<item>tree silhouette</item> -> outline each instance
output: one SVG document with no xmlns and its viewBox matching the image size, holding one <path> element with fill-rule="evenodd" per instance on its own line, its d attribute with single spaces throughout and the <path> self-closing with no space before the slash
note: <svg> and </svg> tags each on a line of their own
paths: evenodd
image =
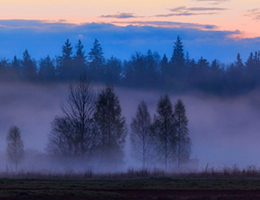
<svg viewBox="0 0 260 200">
<path fill-rule="evenodd" d="M 15 55 L 14 57 L 11 64 L 11 69 L 13 72 L 15 76 L 20 76 L 21 74 L 21 62 Z"/>
<path fill-rule="evenodd" d="M 99 133 L 99 149 L 101 156 L 102 161 L 109 163 L 122 163 L 124 155 L 123 150 L 125 142 L 126 132 L 126 123 L 124 118 L 121 113 L 121 107 L 117 96 L 115 95 L 112 87 L 107 87 L 99 93 L 98 98 L 96 104 L 96 110 L 94 115 L 94 119 L 97 124 Z"/>
<path fill-rule="evenodd" d="M 174 66 L 183 67 L 185 62 L 184 53 L 183 46 L 180 36 L 177 36 L 177 39 L 175 43 L 174 44 L 174 49 L 173 54 L 171 59 L 171 63 L 172 62 Z"/>
<path fill-rule="evenodd" d="M 104 72 L 105 58 L 103 57 L 103 53 L 104 54 L 101 46 L 98 40 L 96 38 L 93 44 L 93 48 L 92 46 L 91 50 L 88 55 L 88 59 L 89 69 L 92 75 L 94 80 L 97 81 L 102 81 L 104 77 Z"/>
<path fill-rule="evenodd" d="M 151 132 L 151 118 L 147 108 L 146 102 L 142 101 L 138 106 L 136 114 L 131 123 L 131 134 L 130 136 L 133 153 L 134 157 L 135 157 L 142 162 L 142 168 L 146 167 L 147 162 L 152 158 L 152 152 L 153 138 Z"/>
<path fill-rule="evenodd" d="M 159 76 L 159 69 L 158 71 L 160 61 L 160 57 L 158 53 L 157 52 L 151 53 L 153 52 L 149 49 L 144 59 L 146 66 L 145 80 L 146 84 L 145 83 L 146 88 L 150 88 L 152 87 L 154 88 L 158 86 Z"/>
<path fill-rule="evenodd" d="M 168 95 L 165 95 L 160 98 L 158 103 L 157 106 L 157 113 L 154 118 L 153 127 L 152 126 L 154 137 L 156 138 L 157 144 L 156 143 L 157 148 L 158 156 L 163 159 L 164 165 L 165 170 L 167 171 L 168 167 L 168 163 L 170 159 L 173 160 L 173 158 L 176 152 L 175 153 L 176 137 L 176 130 L 174 124 L 173 112 L 171 103 Z"/>
<path fill-rule="evenodd" d="M 62 104 L 61 107 L 64 116 L 56 117 L 52 123 L 52 129 L 49 138 L 48 150 L 50 153 L 65 156 L 69 155 L 79 157 L 85 156 L 89 156 L 94 150 L 96 145 L 96 132 L 95 123 L 93 119 L 93 114 L 95 107 L 95 96 L 92 87 L 88 78 L 84 73 L 78 80 L 70 85 L 68 97 L 66 103 Z"/>
<path fill-rule="evenodd" d="M 35 80 L 37 72 L 37 68 L 35 63 L 31 58 L 30 54 L 29 54 L 28 50 L 25 50 L 23 54 L 23 58 L 21 62 L 21 70 L 23 78 L 25 78 L 27 80 Z"/>
<path fill-rule="evenodd" d="M 167 56 L 166 57 L 165 53 L 160 63 L 161 75 L 161 89 L 169 89 L 170 85 L 171 87 L 172 81 L 172 75 L 171 77 L 172 70 L 170 65 L 169 64 Z"/>
<path fill-rule="evenodd" d="M 172 68 L 170 72 L 172 78 L 171 85 L 177 91 L 182 91 L 184 88 L 188 73 L 188 70 L 185 64 L 185 62 L 183 46 L 180 36 L 177 36 L 177 39 L 175 43 L 174 44 L 174 48 L 173 53 L 170 64 L 171 68 Z"/>
<path fill-rule="evenodd" d="M 86 64 L 86 58 L 85 54 L 84 47 L 82 44 L 81 40 L 78 40 L 78 43 L 76 45 L 76 53 L 74 57 L 74 76 L 75 78 L 79 76 L 81 74 L 87 71 Z"/>
<path fill-rule="evenodd" d="M 67 39 L 65 43 L 62 47 L 62 56 L 58 57 L 57 62 L 57 67 L 58 77 L 62 80 L 70 80 L 73 78 L 74 74 L 73 64 L 72 51 L 72 47 L 70 41 L 69 43 L 69 39 Z"/>
<path fill-rule="evenodd" d="M 106 84 L 110 84 L 117 85 L 121 83 L 122 67 L 121 61 L 118 59 L 112 56 L 111 58 L 107 60 L 105 70 L 105 80 Z"/>
<path fill-rule="evenodd" d="M 144 88 L 145 84 L 146 76 L 146 70 L 145 59 L 144 55 L 139 52 L 134 52 L 136 53 L 132 55 L 130 61 L 129 61 L 125 63 L 125 75 L 124 73 L 125 79 L 125 84 L 130 87 L 140 88 Z"/>
<path fill-rule="evenodd" d="M 188 120 L 186 116 L 186 112 L 185 107 L 182 101 L 179 99 L 175 105 L 174 114 L 174 123 L 176 131 L 176 148 L 177 166 L 178 170 L 181 166 L 183 164 L 187 161 L 189 160 L 191 152 L 191 141 L 189 137 L 188 122 Z"/>
<path fill-rule="evenodd" d="M 21 137 L 21 133 L 20 129 L 16 126 L 12 126 L 9 130 L 6 138 L 7 146 L 6 152 L 7 154 L 8 161 L 15 164 L 15 170 L 17 173 L 17 168 L 19 163 L 23 160 L 24 154 L 24 149 L 23 142 Z"/>
<path fill-rule="evenodd" d="M 39 66 L 39 68 L 40 66 L 38 75 L 40 79 L 41 80 L 46 82 L 50 81 L 53 81 L 55 78 L 55 68 L 53 62 L 49 56 L 49 55 L 45 58 L 40 60 Z"/>
<path fill-rule="evenodd" d="M 138 89 L 146 89 L 161 90 L 167 92 L 181 93 L 191 91 L 201 91 L 207 93 L 225 96 L 229 96 L 245 94 L 255 89 L 260 89 L 260 52 L 251 52 L 246 62 L 243 62 L 239 52 L 235 61 L 226 65 L 215 59 L 210 63 L 203 56 L 198 60 L 191 59 L 187 51 L 184 57 L 184 48 L 181 37 L 177 35 L 177 39 L 174 43 L 172 56 L 169 61 L 165 53 L 161 59 L 159 54 L 149 49 L 145 55 L 139 52 L 135 52 L 129 60 L 121 60 L 112 56 L 105 60 L 103 51 L 99 42 L 96 38 L 87 58 L 85 55 L 84 47 L 80 39 L 76 45 L 76 51 L 74 55 L 72 53 L 72 46 L 68 39 L 62 47 L 62 55 L 56 58 L 56 62 L 53 62 L 51 58 L 46 59 L 46 57 L 39 60 L 39 72 L 36 63 L 27 50 L 23 54 L 23 58 L 20 60 L 15 56 L 12 61 L 4 58 L 0 60 L 0 81 L 9 81 L 18 79 L 28 81 L 37 81 L 37 78 L 46 82 L 53 79 L 53 64 L 55 69 L 55 74 L 54 79 L 61 81 L 69 81 L 74 80 L 85 71 L 96 82 L 123 86 Z M 52 69 L 47 74 L 45 64 L 49 63 Z"/>
</svg>

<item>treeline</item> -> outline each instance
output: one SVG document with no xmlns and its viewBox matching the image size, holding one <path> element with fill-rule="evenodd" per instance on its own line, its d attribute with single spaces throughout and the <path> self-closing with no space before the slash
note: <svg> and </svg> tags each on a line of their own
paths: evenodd
<svg viewBox="0 0 260 200">
<path fill-rule="evenodd" d="M 88 54 L 84 51 L 84 47 L 80 39 L 75 46 L 75 51 L 73 54 L 73 47 L 68 39 L 62 47 L 61 55 L 53 59 L 48 56 L 37 62 L 32 58 L 27 50 L 23 53 L 23 57 L 21 60 L 14 56 L 13 60 L 9 61 L 5 59 L 0 59 L 0 80 L 5 81 L 16 79 L 40 82 L 65 81 L 76 80 L 80 74 L 85 72 L 91 76 L 94 82 L 117 85 L 139 89 L 152 89 L 163 90 L 169 92 L 201 91 L 221 95 L 230 95 L 243 94 L 259 87 L 260 83 L 260 53 L 256 52 L 250 54 L 246 62 L 243 62 L 239 53 L 233 63 L 229 64 L 224 64 L 214 59 L 211 64 L 206 59 L 202 57 L 198 60 L 191 59 L 188 53 L 184 54 L 184 49 L 181 38 L 178 36 L 173 48 L 173 53 L 170 59 L 165 55 L 161 56 L 156 52 L 148 50 L 146 54 L 135 52 L 129 60 L 121 60 L 113 56 L 109 59 L 105 59 L 103 51 L 99 42 L 96 38 Z"/>
<path fill-rule="evenodd" d="M 131 119 L 131 124 L 127 126 L 125 117 L 122 115 L 121 110 L 120 102 L 114 91 L 112 86 L 108 86 L 99 92 L 98 94 L 93 90 L 92 85 L 86 75 L 84 75 L 70 85 L 66 101 L 61 106 L 62 114 L 55 117 L 51 124 L 51 131 L 48 136 L 48 143 L 46 149 L 47 155 L 58 163 L 60 162 L 67 161 L 89 166 L 93 165 L 107 171 L 116 169 L 120 169 L 129 158 L 125 158 L 125 146 L 127 134 L 129 134 L 131 146 L 131 154 L 143 168 L 162 167 L 166 170 L 183 169 L 189 160 L 191 152 L 191 144 L 188 127 L 188 120 L 186 116 L 185 106 L 181 100 L 177 101 L 173 108 L 168 95 L 161 96 L 158 102 L 156 112 L 152 120 L 146 104 L 144 101 L 139 104 L 135 116 Z M 9 131 L 7 137 L 7 153 L 9 161 L 14 164 L 16 170 L 18 164 L 22 162 L 24 148 L 20 130 L 17 126 L 12 126 Z"/>
</svg>

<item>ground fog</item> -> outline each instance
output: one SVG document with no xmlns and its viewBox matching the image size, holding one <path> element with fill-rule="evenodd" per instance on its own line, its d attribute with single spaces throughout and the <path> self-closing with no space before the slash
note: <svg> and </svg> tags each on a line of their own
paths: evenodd
<svg viewBox="0 0 260 200">
<path fill-rule="evenodd" d="M 196 93 L 191 93 L 183 95 L 169 94 L 173 105 L 181 97 L 186 107 L 187 116 L 189 120 L 189 131 L 192 144 L 192 153 L 191 158 L 195 158 L 199 159 L 199 168 L 203 169 L 207 166 L 218 168 L 218 167 L 231 166 L 235 164 L 240 168 L 244 168 L 249 165 L 260 166 L 260 122 L 260 92 L 256 91 L 246 95 L 234 97 L 219 97 Z M 5 158 L 6 140 L 6 136 L 10 126 L 15 125 L 20 128 L 26 151 L 38 158 L 46 153 L 45 149 L 48 142 L 48 135 L 51 129 L 51 123 L 56 115 L 61 115 L 60 104 L 66 100 L 67 94 L 68 84 L 38 85 L 15 83 L 1 83 L 0 88 L 0 155 L 1 159 L 0 170 L 6 170 L 8 164 Z M 119 97 L 120 102 L 123 114 L 127 119 L 128 129 L 132 118 L 135 114 L 138 104 L 143 100 L 147 102 L 148 108 L 152 118 L 156 110 L 156 105 L 159 98 L 164 93 L 147 91 L 139 91 L 122 88 L 115 88 L 115 92 Z M 129 140 L 127 137 L 126 148 L 126 154 L 125 158 L 126 168 L 138 166 L 138 163 L 131 157 Z M 35 159 L 27 159 L 31 161 L 20 165 L 20 168 L 35 169 L 40 166 L 44 169 L 44 164 L 38 160 L 38 166 Z M 98 92 L 103 86 L 95 86 L 94 89 Z M 54 163 L 45 166 L 47 170 L 53 167 Z"/>
</svg>

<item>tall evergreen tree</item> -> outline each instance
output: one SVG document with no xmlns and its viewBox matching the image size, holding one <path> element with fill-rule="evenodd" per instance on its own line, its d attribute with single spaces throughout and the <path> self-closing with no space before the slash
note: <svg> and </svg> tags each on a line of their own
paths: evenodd
<svg viewBox="0 0 260 200">
<path fill-rule="evenodd" d="M 237 55 L 237 60 L 235 61 L 235 65 L 238 69 L 242 71 L 244 67 L 244 65 L 242 59 L 239 53 Z"/>
<path fill-rule="evenodd" d="M 97 81 L 102 81 L 104 77 L 104 71 L 105 59 L 103 55 L 104 54 L 101 46 L 98 40 L 96 38 L 93 44 L 93 48 L 92 46 L 91 50 L 88 55 L 88 59 L 89 69 L 92 75 L 94 80 Z"/>
<path fill-rule="evenodd" d="M 172 83 L 172 88 L 173 86 L 176 91 L 182 91 L 184 88 L 185 83 L 187 79 L 188 71 L 187 66 L 186 68 L 185 62 L 183 46 L 180 36 L 178 36 L 176 41 L 174 44 L 174 48 L 173 53 L 170 64 L 172 69 L 171 71 Z"/>
<path fill-rule="evenodd" d="M 76 47 L 76 53 L 74 57 L 74 76 L 76 77 L 83 73 L 87 71 L 86 66 L 86 58 L 83 44 L 82 44 L 81 40 L 78 40 L 78 42 L 75 47 Z"/>
<path fill-rule="evenodd" d="M 186 116 L 186 112 L 185 107 L 182 101 L 179 99 L 175 105 L 174 114 L 174 123 L 176 130 L 176 151 L 177 165 L 178 169 L 180 168 L 182 164 L 189 160 L 191 152 L 191 141 L 189 137 L 188 122 L 188 120 Z"/>
<path fill-rule="evenodd" d="M 23 58 L 21 62 L 21 69 L 23 77 L 24 78 L 27 80 L 35 80 L 37 73 L 37 69 L 36 64 L 31 58 L 31 56 L 28 51 L 29 50 L 25 50 L 23 54 Z"/>
<path fill-rule="evenodd" d="M 125 138 L 127 133 L 126 130 L 126 123 L 124 118 L 121 113 L 121 108 L 118 97 L 115 94 L 112 87 L 107 87 L 101 91 L 98 97 L 96 104 L 96 110 L 94 114 L 94 119 L 97 124 L 99 132 L 99 149 L 101 156 L 102 162 L 113 163 L 117 163 L 119 164 L 123 162 L 124 153 L 123 150 L 125 143 Z"/>
<path fill-rule="evenodd" d="M 57 63 L 58 63 L 57 67 L 58 77 L 62 80 L 69 80 L 73 78 L 74 74 L 73 64 L 72 49 L 73 49 L 71 44 L 68 38 L 65 43 L 62 47 L 62 56 L 58 57 Z"/>
<path fill-rule="evenodd" d="M 171 63 L 172 62 L 174 66 L 181 67 L 183 67 L 185 63 L 184 53 L 183 46 L 180 36 L 177 36 L 177 39 L 175 43 L 174 44 L 174 49 L 173 54 L 171 59 Z"/>
</svg>

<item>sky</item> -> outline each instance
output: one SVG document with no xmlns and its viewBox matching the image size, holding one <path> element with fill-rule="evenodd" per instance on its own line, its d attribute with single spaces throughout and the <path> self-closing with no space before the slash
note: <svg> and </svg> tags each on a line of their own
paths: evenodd
<svg viewBox="0 0 260 200">
<path fill-rule="evenodd" d="M 125 59 L 129 58 L 136 50 L 144 53 L 149 49 L 171 56 L 173 44 L 179 34 L 182 39 L 186 52 L 187 50 L 192 58 L 198 59 L 202 56 L 209 60 L 218 59 L 224 62 L 231 62 L 235 60 L 237 52 L 241 54 L 245 61 L 251 51 L 259 51 L 260 41 L 260 30 L 259 26 L 260 18 L 260 1 L 256 0 L 138 0 L 97 0 L 93 1 L 79 0 L 75 1 L 69 0 L 37 0 L 0 0 L 0 57 L 5 57 L 10 58 L 15 55 L 19 57 L 26 48 L 36 60 L 49 54 L 53 56 L 60 54 L 61 48 L 66 39 L 70 39 L 74 46 L 78 38 L 82 40 L 87 53 L 96 37 L 104 48 L 105 56 L 109 57 L 113 55 L 120 58 Z"/>
</svg>

